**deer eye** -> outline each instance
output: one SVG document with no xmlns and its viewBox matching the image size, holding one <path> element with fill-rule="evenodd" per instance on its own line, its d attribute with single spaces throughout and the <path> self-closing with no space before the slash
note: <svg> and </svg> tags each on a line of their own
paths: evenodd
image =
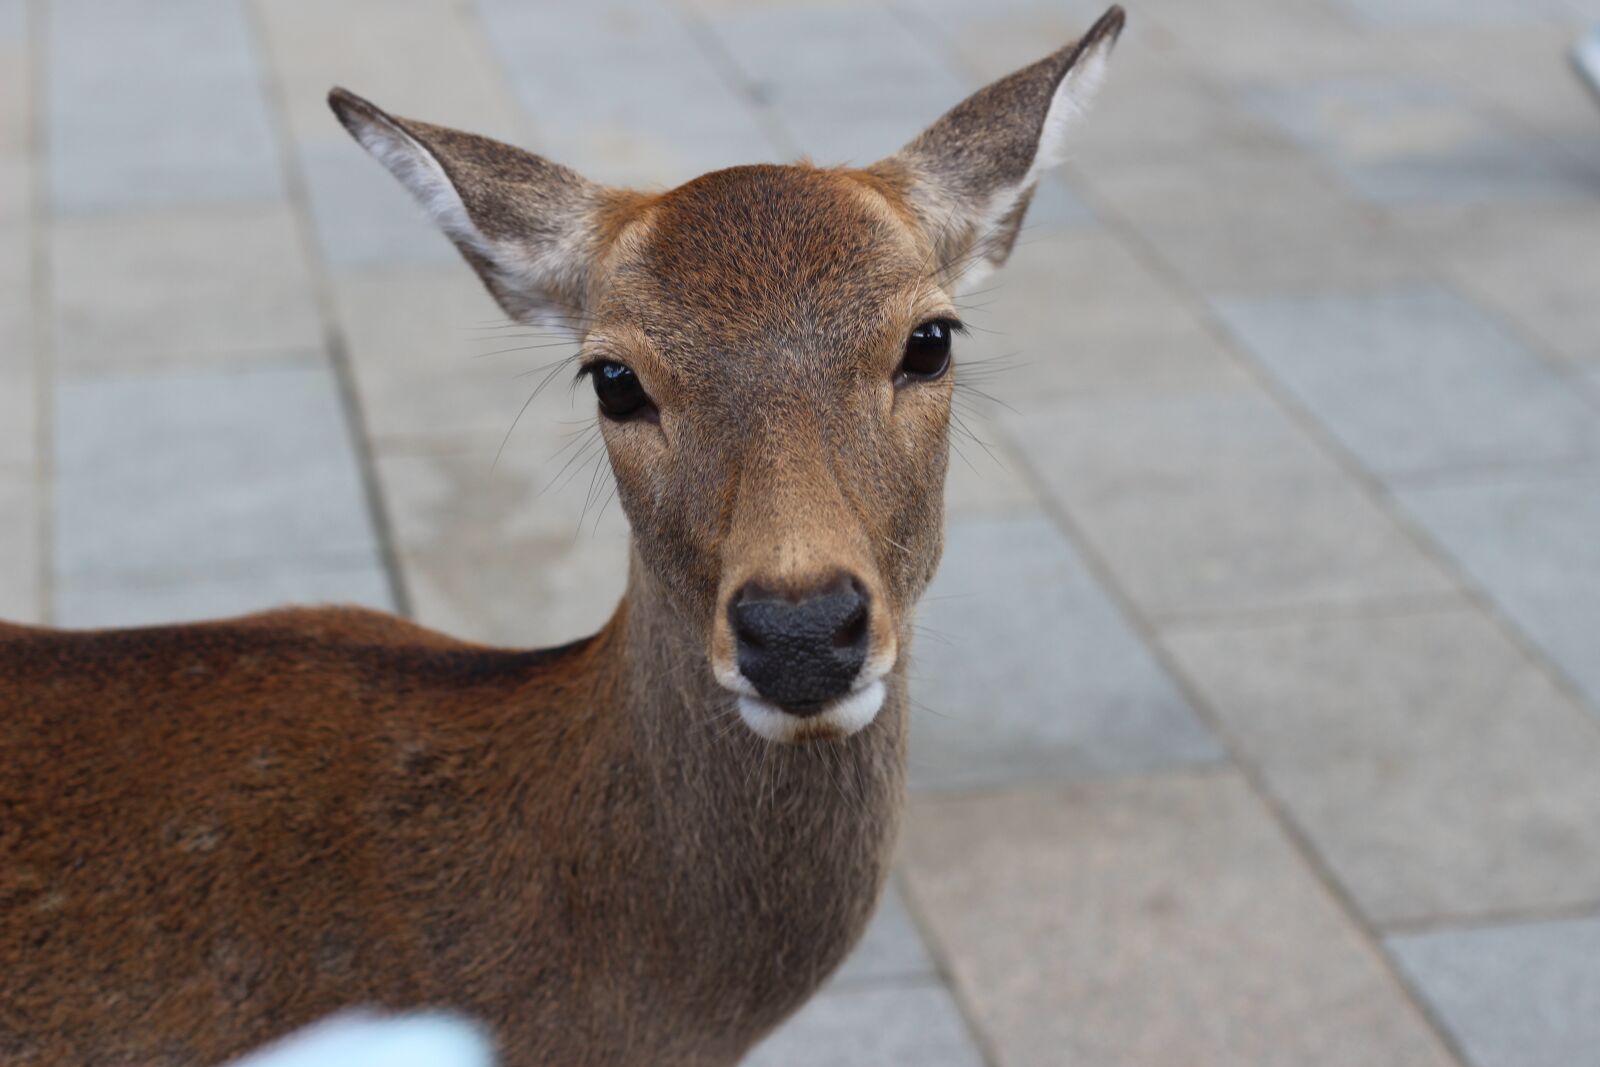
<svg viewBox="0 0 1600 1067">
<path fill-rule="evenodd" d="M 908 337 L 902 359 L 894 377 L 897 385 L 916 380 L 931 381 L 940 378 L 949 367 L 953 333 L 960 328 L 960 324 L 948 319 L 933 319 L 915 328 Z"/>
<path fill-rule="evenodd" d="M 619 421 L 655 415 L 656 409 L 633 371 L 621 363 L 606 361 L 593 365 L 589 371 L 600 408 L 606 416 Z"/>
</svg>

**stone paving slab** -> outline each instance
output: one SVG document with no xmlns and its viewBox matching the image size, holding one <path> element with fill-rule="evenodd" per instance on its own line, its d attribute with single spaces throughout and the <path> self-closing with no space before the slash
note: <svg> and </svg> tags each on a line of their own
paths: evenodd
<svg viewBox="0 0 1600 1067">
<path fill-rule="evenodd" d="M 48 93 L 51 201 L 58 212 L 102 211 L 142 206 L 251 201 L 283 195 L 283 176 L 244 0 L 53 0 L 49 17 Z"/>
<path fill-rule="evenodd" d="M 757 7 L 711 14 L 706 19 L 760 100 L 777 113 L 799 146 L 819 162 L 866 164 L 893 153 L 974 89 L 886 8 L 874 4 L 800 7 Z M 797 39 L 808 42 L 803 53 L 792 47 Z"/>
<path fill-rule="evenodd" d="M 850 987 L 905 983 L 936 978 L 936 968 L 916 927 L 898 885 L 891 883 L 861 941 L 830 981 L 830 988 L 840 990 Z"/>
<path fill-rule="evenodd" d="M 1518 137 L 1480 115 L 1447 90 L 1427 81 L 1391 77 L 1346 79 L 1261 88 L 1249 94 L 1250 103 L 1336 171 L 1359 194 L 1379 204 L 1470 202 L 1506 202 L 1582 196 L 1590 185 L 1539 144 Z"/>
<path fill-rule="evenodd" d="M 397 553 L 415 621 L 467 640 L 520 648 L 555 646 L 596 632 L 611 618 L 626 584 L 629 550 L 626 540 L 611 538 L 587 538 L 570 535 L 531 537 L 499 545 L 468 558 L 451 548 L 429 551 L 401 547 Z"/>
<path fill-rule="evenodd" d="M 310 212 L 323 261 L 336 271 L 431 269 L 467 269 L 451 242 L 426 218 L 421 208 L 397 181 L 343 132 L 301 146 L 298 157 L 307 182 Z"/>
<path fill-rule="evenodd" d="M 1427 47 L 1418 51 L 1417 70 L 1455 88 L 1459 93 L 1518 129 L 1543 141 L 1546 148 L 1578 163 L 1594 182 L 1600 178 L 1600 140 L 1595 134 L 1600 125 L 1593 94 L 1573 70 L 1568 54 L 1581 31 L 1600 19 L 1600 5 L 1590 0 L 1587 15 L 1574 0 L 1555 0 L 1568 9 L 1566 18 L 1475 26 L 1437 27 L 1425 31 Z"/>
<path fill-rule="evenodd" d="M 668 5 L 625 5 L 609 2 L 563 8 L 559 19 L 550 10 L 509 0 L 479 0 L 478 9 L 490 41 L 509 78 L 512 89 L 536 129 L 528 147 L 600 181 L 661 187 L 674 185 L 707 170 L 791 154 L 788 145 L 772 138 L 752 102 L 741 98 L 715 68 L 681 16 Z M 595 42 L 604 41 L 603 55 L 595 55 Z"/>
<path fill-rule="evenodd" d="M 1192 285 L 1208 293 L 1271 293 L 1323 286 L 1356 287 L 1426 280 L 1431 272 L 1377 212 L 1361 202 L 1319 163 L 1286 146 L 1272 145 L 1265 148 L 1191 156 L 1165 163 L 1114 161 L 1085 158 L 1078 167 L 1094 195 L 1138 231 Z"/>
<path fill-rule="evenodd" d="M 39 534 L 40 523 L 38 493 L 33 470 L 0 466 L 0 544 L 5 548 L 0 554 L 0 620 L 29 623 L 41 622 L 39 579 L 41 569 Z"/>
<path fill-rule="evenodd" d="M 969 798 L 925 798 L 912 804 L 905 841 L 911 892 L 932 933 L 943 943 L 958 989 L 995 1049 L 997 1062 L 1024 1067 L 1075 1064 L 1205 1067 L 1369 1067 L 1373 1064 L 1443 1067 L 1452 1062 L 1418 1012 L 1408 1004 L 1377 950 L 1351 925 L 1235 772 L 1113 781 Z"/>
<path fill-rule="evenodd" d="M 956 519 L 947 525 L 945 560 L 920 609 L 911 669 L 916 704 L 910 752 L 913 788 L 993 787 L 1023 782 L 1046 782 L 1086 774 L 1136 771 L 1217 762 L 1223 753 L 1121 613 L 1047 517 L 1039 513 Z"/>
<path fill-rule="evenodd" d="M 985 406 L 982 415 L 964 405 L 958 421 L 951 426 L 952 449 L 945 484 L 945 506 L 947 518 L 966 514 L 993 514 L 1037 510 L 1041 504 L 1038 494 L 1025 476 L 1025 463 L 1014 451 L 992 419 L 993 407 Z"/>
<path fill-rule="evenodd" d="M 162 577 L 175 580 L 270 562 L 376 559 L 377 544 L 366 508 L 361 476 L 333 375 L 319 359 L 301 359 L 245 369 L 173 371 L 132 376 L 58 379 L 55 390 L 53 564 L 58 577 Z"/>
<path fill-rule="evenodd" d="M 1383 924 L 1556 908 L 1600 899 L 1600 729 L 1490 623 L 1464 604 L 1454 610 L 1380 618 L 1349 618 L 1205 632 L 1168 632 L 1165 641 L 1218 717 L 1238 753 L 1258 771 L 1370 920 Z"/>
<path fill-rule="evenodd" d="M 1524 925 L 1441 931 L 1390 938 L 1388 949 L 1441 1018 L 1476 1067 L 1573 1067 L 1594 1062 L 1600 1039 L 1600 916 Z"/>
<path fill-rule="evenodd" d="M 399 543 L 413 547 L 473 553 L 526 536 L 576 540 L 626 538 L 628 527 L 617 504 L 602 508 L 613 483 L 592 411 L 580 409 L 571 413 L 563 424 L 532 422 L 502 451 L 492 445 L 413 452 L 385 452 L 378 457 L 379 473 L 384 482 L 391 526 Z"/>
<path fill-rule="evenodd" d="M 320 0 L 251 0 L 260 20 L 263 44 L 282 89 L 281 105 L 293 138 L 302 145 L 341 142 L 356 156 L 365 156 L 338 126 L 324 99 L 330 87 L 340 84 L 395 114 L 456 127 L 514 143 L 522 141 L 526 126 L 494 61 L 490 43 L 469 3 L 440 3 L 435 0 L 342 0 L 335 9 Z M 558 25 L 573 16 L 543 7 L 544 21 Z"/>
<path fill-rule="evenodd" d="M 1600 356 L 1600 301 L 1594 300 L 1591 279 L 1600 275 L 1600 202 L 1565 210 L 1413 211 L 1401 216 L 1401 223 L 1441 264 L 1446 272 L 1462 289 L 1488 308 L 1500 309 L 1529 337 L 1542 341 L 1550 350 L 1569 359 L 1584 360 Z M 1595 128 L 1588 135 L 1600 140 L 1600 108 L 1596 108 Z"/>
<path fill-rule="evenodd" d="M 1571 8 L 1560 0 L 1334 0 L 1335 4 L 1368 25 L 1380 28 L 1404 26 L 1452 27 L 1468 24 L 1500 26 L 1533 20 L 1549 20 Z"/>
<path fill-rule="evenodd" d="M 625 587 L 629 556 L 628 538 L 619 505 L 609 498 L 610 473 L 594 474 L 599 457 L 591 449 L 563 476 L 562 466 L 573 453 L 558 451 L 568 437 L 592 432 L 592 422 L 578 428 L 571 414 L 565 426 L 530 419 L 495 462 L 496 442 L 448 449 L 379 453 L 378 463 L 396 549 L 414 617 L 422 623 L 468 639 L 520 647 L 555 645 L 595 632 L 610 618 Z"/>
<path fill-rule="evenodd" d="M 1303 432 L 1257 390 L 1246 388 L 1107 392 L 1055 401 L 1004 422 L 1042 481 L 1056 495 L 1142 611 L 1160 616 L 1352 603 L 1448 590 L 1449 580 L 1364 493 L 1315 448 Z"/>
<path fill-rule="evenodd" d="M 1375 44 L 1371 36 L 1362 33 L 1349 19 L 1326 3 L 1282 2 L 1275 0 L 1212 0 L 1202 5 L 1189 0 L 1143 0 L 1136 10 L 1159 26 L 1168 40 L 1174 42 L 1218 83 L 1246 85 L 1285 78 L 1310 78 L 1331 69 L 1345 69 L 1351 62 L 1363 63 Z"/>
<path fill-rule="evenodd" d="M 62 369 L 125 369 L 175 362 L 225 362 L 272 353 L 319 348 L 324 339 L 294 219 L 284 204 L 231 208 L 182 208 L 129 215 L 58 220 L 51 230 L 51 288 L 54 299 L 54 352 Z"/>
<path fill-rule="evenodd" d="M 1534 643 L 1583 690 L 1593 711 L 1600 716 L 1600 656 L 1596 656 L 1596 634 L 1600 634 L 1600 472 L 1592 467 L 1588 473 L 1426 488 L 1400 493 L 1399 500 L 1421 525 Z"/>
<path fill-rule="evenodd" d="M 1600 412 L 1572 389 L 1567 380 L 1469 302 L 1449 290 L 1429 287 L 1286 298 L 1218 300 L 1221 315 L 1252 354 L 1368 468 L 1392 481 L 1476 468 L 1570 460 L 1600 453 Z"/>
<path fill-rule="evenodd" d="M 0 360 L 0 466 L 31 470 L 37 451 L 38 419 L 38 390 L 32 341 L 31 293 L 20 287 L 0 286 L 0 354 L 5 355 Z"/>
<path fill-rule="evenodd" d="M 971 333 L 960 340 L 959 355 L 977 387 L 1026 412 L 1040 397 L 1113 385 L 1241 381 L 1240 367 L 1205 324 L 1197 310 L 1172 294 L 1169 284 L 1123 242 L 1104 232 L 1041 233 L 1029 222 L 1001 276 L 979 283 L 980 292 L 960 299 L 961 314 Z"/>
<path fill-rule="evenodd" d="M 558 375 L 538 402 L 519 419 L 518 411 L 552 365 L 570 356 L 575 349 L 565 333 L 510 324 L 463 261 L 442 271 L 349 275 L 336 278 L 334 289 L 337 317 L 362 400 L 366 430 L 380 450 L 405 441 L 469 438 L 498 446 L 517 422 L 508 446 L 521 445 L 523 433 L 553 420 L 578 418 L 581 411 L 568 401 L 571 372 Z"/>
<path fill-rule="evenodd" d="M 800 1067 L 817 1063 L 842 1067 L 984 1067 L 985 1060 L 965 1028 L 958 1007 L 944 987 L 930 981 L 889 987 L 828 991 L 814 998 L 786 1025 L 747 1057 L 743 1067 Z"/>
<path fill-rule="evenodd" d="M 241 573 L 211 572 L 163 583 L 143 581 L 136 578 L 62 577 L 53 585 L 52 625 L 73 628 L 127 627 L 229 617 L 288 606 L 357 605 L 385 611 L 395 610 L 387 575 L 373 556 L 356 554 L 343 562 L 334 557 L 299 561 L 293 566 L 266 564 Z"/>
</svg>

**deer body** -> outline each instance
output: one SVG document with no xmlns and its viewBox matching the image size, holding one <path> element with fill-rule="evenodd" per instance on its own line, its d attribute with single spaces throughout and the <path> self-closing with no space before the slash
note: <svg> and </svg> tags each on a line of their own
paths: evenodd
<svg viewBox="0 0 1600 1067">
<path fill-rule="evenodd" d="M 210 1066 L 345 1007 L 455 1009 L 485 1024 L 505 1064 L 729 1067 L 822 984 L 861 934 L 885 881 L 904 790 L 910 616 L 940 557 L 956 283 L 1006 258 L 1041 170 L 1060 160 L 1062 131 L 1088 100 L 1122 20 L 1115 8 L 1081 41 L 979 92 L 890 159 L 865 170 L 751 166 L 713 173 L 658 196 L 608 190 L 508 145 L 390 115 L 340 90 L 330 100 L 343 124 L 418 197 L 510 315 L 572 328 L 633 538 L 627 594 L 606 629 L 571 646 L 531 652 L 473 646 L 382 614 L 356 609 L 296 609 L 196 625 L 79 634 L 0 624 L 0 1065 Z"/>
<path fill-rule="evenodd" d="M 451 1007 L 487 1024 L 506 1063 L 728 1063 L 792 1010 L 838 964 L 865 924 L 885 875 L 901 789 L 904 712 L 898 700 L 846 749 L 766 745 L 730 721 L 715 694 L 660 682 L 674 662 L 623 612 L 601 634 L 558 650 L 519 653 L 463 644 L 391 617 L 352 608 L 277 612 L 228 623 L 87 635 L 18 630 L 0 643 L 0 681 L 39 698 L 10 702 L 0 729 L 0 782 L 24 800 L 5 809 L 5 909 L 0 914 L 0 1063 L 219 1063 L 344 1006 Z M 613 670 L 584 669 L 621 646 L 634 651 Z"/>
</svg>

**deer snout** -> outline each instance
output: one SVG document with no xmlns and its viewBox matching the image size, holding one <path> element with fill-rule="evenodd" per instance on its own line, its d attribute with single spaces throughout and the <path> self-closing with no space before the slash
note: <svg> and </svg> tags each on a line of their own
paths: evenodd
<svg viewBox="0 0 1600 1067">
<path fill-rule="evenodd" d="M 726 637 L 716 675 L 723 685 L 738 695 L 739 715 L 752 730 L 769 740 L 784 741 L 845 737 L 863 728 L 875 718 L 887 693 L 884 679 L 896 661 L 894 638 L 883 639 L 888 622 L 878 618 L 869 585 L 850 573 L 840 573 L 822 582 L 778 587 L 755 579 L 738 586 L 726 602 Z"/>
<path fill-rule="evenodd" d="M 858 580 L 842 575 L 827 586 L 794 600 L 769 592 L 757 583 L 745 584 L 729 605 L 739 670 L 762 697 L 795 716 L 810 717 L 822 711 L 827 703 L 849 693 L 867 658 L 870 637 L 868 597 Z"/>
</svg>

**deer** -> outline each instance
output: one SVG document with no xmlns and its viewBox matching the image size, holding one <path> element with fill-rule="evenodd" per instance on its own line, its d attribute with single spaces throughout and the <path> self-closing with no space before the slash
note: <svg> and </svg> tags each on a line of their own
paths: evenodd
<svg viewBox="0 0 1600 1067">
<path fill-rule="evenodd" d="M 288 608 L 218 621 L 89 632 L 0 624 L 0 1064 L 210 1067 L 337 1012 L 447 1012 L 482 1025 L 506 1065 L 731 1065 L 808 1000 L 858 942 L 888 878 L 906 790 L 907 667 L 915 607 L 940 561 L 961 293 L 1008 258 L 1041 175 L 1065 159 L 1072 130 L 1099 87 L 1125 15 L 1113 6 L 1080 39 L 974 93 L 889 157 L 868 166 L 748 165 L 710 172 L 662 193 L 619 190 L 506 143 L 390 114 L 341 87 L 328 95 L 336 119 L 422 205 L 512 320 L 570 330 L 631 535 L 625 596 L 600 632 L 560 647 L 526 651 L 467 643 L 378 611 L 337 607 Z"/>
</svg>

